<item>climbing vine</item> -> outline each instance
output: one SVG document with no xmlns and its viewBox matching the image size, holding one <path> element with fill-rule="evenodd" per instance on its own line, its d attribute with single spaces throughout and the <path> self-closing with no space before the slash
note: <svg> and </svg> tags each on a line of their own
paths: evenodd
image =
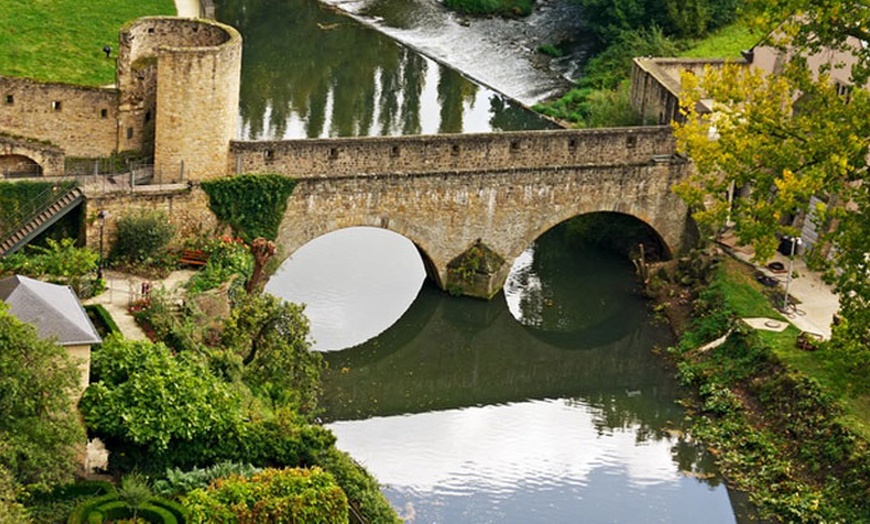
<svg viewBox="0 0 870 524">
<path fill-rule="evenodd" d="M 220 221 L 229 225 L 233 230 L 234 234 L 249 242 L 258 237 L 274 240 L 277 236 L 278 229 L 287 206 L 287 201 L 297 182 L 290 177 L 274 174 L 245 174 L 231 177 L 205 181 L 200 185 L 209 197 L 209 206 Z"/>
</svg>

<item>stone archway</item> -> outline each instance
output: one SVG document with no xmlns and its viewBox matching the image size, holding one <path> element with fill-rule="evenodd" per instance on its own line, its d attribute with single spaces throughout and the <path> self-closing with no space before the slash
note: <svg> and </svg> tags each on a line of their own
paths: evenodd
<svg viewBox="0 0 870 524">
<path fill-rule="evenodd" d="M 25 177 L 42 176 L 43 172 L 42 168 L 39 163 L 27 156 L 19 154 L 9 154 L 5 155 L 0 155 L 0 173 L 6 178 L 14 178 Z"/>
</svg>

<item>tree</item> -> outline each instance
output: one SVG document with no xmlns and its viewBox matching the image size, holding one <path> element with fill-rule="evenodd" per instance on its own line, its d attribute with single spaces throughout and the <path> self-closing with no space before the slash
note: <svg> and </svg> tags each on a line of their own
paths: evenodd
<svg viewBox="0 0 870 524">
<path fill-rule="evenodd" d="M 864 87 L 870 75 L 870 51 L 852 38 L 869 39 L 870 12 L 860 0 L 830 3 L 819 0 L 776 0 L 772 2 L 751 1 L 747 11 L 770 33 L 770 44 L 781 47 L 786 59 L 780 74 L 765 76 L 761 73 L 734 65 L 705 73 L 703 80 L 686 74 L 681 102 L 687 121 L 675 129 L 679 148 L 693 158 L 698 172 L 676 189 L 693 208 L 698 222 L 715 232 L 730 219 L 741 243 L 754 245 L 757 260 L 767 260 L 775 251 L 778 234 L 797 235 L 789 220 L 797 214 L 813 218 L 826 234 L 817 245 L 819 254 L 829 257 L 832 278 L 840 297 L 842 322 L 834 328 L 833 345 L 848 355 L 850 368 L 864 378 L 870 365 L 870 294 L 867 256 L 870 233 L 870 197 L 867 181 L 870 140 L 870 96 Z M 843 51 L 854 63 L 851 67 L 846 59 L 811 70 L 809 58 L 827 49 Z M 842 90 L 830 80 L 831 70 L 848 67 L 853 89 Z M 703 117 L 695 110 L 702 98 L 715 100 L 712 113 Z M 809 209 L 811 195 L 826 198 L 828 203 Z M 735 192 L 742 192 L 739 198 L 730 199 Z"/>
<path fill-rule="evenodd" d="M 277 405 L 291 406 L 303 413 L 311 413 L 315 409 L 320 391 L 320 376 L 326 364 L 320 354 L 311 350 L 311 344 L 308 338 L 309 324 L 303 313 L 304 307 L 267 294 L 254 294 L 239 297 L 225 326 L 222 336 L 223 345 L 240 356 L 244 367 L 243 378 L 255 393 L 264 395 Z"/>
<path fill-rule="evenodd" d="M 89 428 L 107 441 L 110 449 L 115 442 L 119 448 L 137 446 L 155 455 L 164 453 L 181 441 L 195 441 L 202 437 L 225 432 L 237 426 L 242 420 L 243 395 L 230 384 L 221 381 L 210 373 L 206 365 L 188 351 L 174 356 L 165 345 L 142 341 L 130 341 L 112 335 L 104 341 L 100 350 L 94 353 L 92 360 L 93 379 L 80 401 L 80 409 Z"/>
<path fill-rule="evenodd" d="M 77 464 L 77 452 L 84 447 L 85 435 L 72 404 L 72 399 L 78 388 L 79 370 L 63 348 L 51 341 L 40 338 L 34 327 L 19 321 L 6 310 L 6 305 L 0 302 L 0 472 L 4 472 L 18 484 L 26 488 L 47 487 L 72 480 Z"/>
</svg>

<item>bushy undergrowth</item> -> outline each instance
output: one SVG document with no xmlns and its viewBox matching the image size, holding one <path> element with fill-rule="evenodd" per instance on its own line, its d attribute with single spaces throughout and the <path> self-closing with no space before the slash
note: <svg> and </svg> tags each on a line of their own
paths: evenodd
<svg viewBox="0 0 870 524">
<path fill-rule="evenodd" d="M 679 380 L 696 391 L 697 397 L 686 401 L 694 411 L 692 434 L 715 450 L 719 465 L 733 486 L 749 493 L 763 516 L 785 522 L 858 522 L 870 515 L 870 504 L 866 496 L 870 487 L 870 452 L 866 441 L 855 437 L 839 421 L 842 410 L 815 381 L 785 368 L 762 337 L 748 327 L 734 322 L 734 312 L 730 303 L 734 282 L 727 282 L 728 274 L 719 270 L 712 284 L 697 296 L 691 327 L 671 353 L 677 361 Z M 730 330 L 730 334 L 722 346 L 703 351 L 697 348 Z"/>
</svg>

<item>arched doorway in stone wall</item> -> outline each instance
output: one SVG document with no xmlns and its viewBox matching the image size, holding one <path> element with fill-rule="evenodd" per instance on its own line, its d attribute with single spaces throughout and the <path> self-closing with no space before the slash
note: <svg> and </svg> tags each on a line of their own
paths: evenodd
<svg viewBox="0 0 870 524">
<path fill-rule="evenodd" d="M 0 155 L 0 174 L 4 178 L 16 178 L 38 176 L 42 176 L 43 170 L 39 163 L 27 156 L 18 154 L 9 154 L 7 155 Z"/>
</svg>

